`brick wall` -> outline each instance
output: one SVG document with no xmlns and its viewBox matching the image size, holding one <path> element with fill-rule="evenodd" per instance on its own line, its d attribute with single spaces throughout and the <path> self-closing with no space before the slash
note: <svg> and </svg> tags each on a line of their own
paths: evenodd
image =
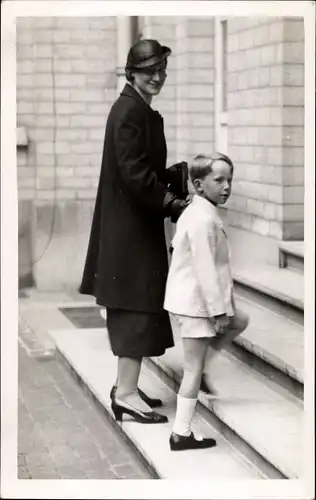
<svg viewBox="0 0 316 500">
<path fill-rule="evenodd" d="M 116 18 L 19 18 L 17 24 L 17 123 L 26 127 L 30 142 L 29 152 L 18 154 L 18 175 L 20 219 L 19 236 L 24 246 L 26 231 L 28 252 L 20 256 L 20 264 L 25 267 L 25 254 L 35 263 L 33 267 L 38 288 L 60 288 L 77 286 L 80 279 L 87 243 L 100 167 L 104 130 L 108 112 L 117 94 L 116 60 Z M 303 238 L 304 160 L 304 28 L 302 19 L 262 18 L 228 18 L 228 151 L 236 165 L 233 196 L 228 204 L 228 224 L 274 240 Z M 211 152 L 215 149 L 215 108 L 214 17 L 150 16 L 139 19 L 143 37 L 152 37 L 171 47 L 173 52 L 168 63 L 168 77 L 162 92 L 152 103 L 164 117 L 168 151 L 168 165 L 181 160 L 189 160 L 198 153 Z M 170 238 L 172 230 L 168 225 L 167 232 Z"/>
<path fill-rule="evenodd" d="M 165 130 L 168 152 L 167 165 L 169 166 L 177 161 L 176 126 L 177 115 L 176 110 L 176 75 L 177 53 L 175 43 L 176 18 L 171 16 L 149 16 L 142 18 L 141 22 L 143 38 L 153 38 L 158 39 L 161 44 L 171 48 L 172 53 L 168 60 L 167 73 L 167 78 L 164 86 L 161 92 L 157 97 L 153 99 L 152 106 L 160 112 L 164 119 Z"/>
<path fill-rule="evenodd" d="M 170 165 L 174 161 L 189 160 L 198 153 L 212 151 L 214 147 L 214 45 L 213 41 L 214 29 L 214 19 L 205 17 L 165 17 L 153 17 L 149 16 L 142 20 L 144 37 L 155 37 L 163 44 L 170 46 L 173 52 L 168 63 L 168 78 L 160 96 L 155 99 L 154 104 L 160 110 L 164 117 L 169 156 L 168 161 Z"/>
<path fill-rule="evenodd" d="M 304 91 L 304 20 L 299 18 L 283 19 L 283 65 L 282 69 L 283 99 L 282 117 L 283 127 L 283 155 L 282 159 L 283 189 L 283 240 L 298 239 L 304 239 Z"/>
<path fill-rule="evenodd" d="M 229 203 L 228 221 L 231 225 L 278 239 L 300 239 L 303 235 L 303 130 L 304 110 L 303 95 L 304 91 L 302 78 L 304 61 L 303 44 L 303 20 L 290 21 L 285 18 L 233 18 L 228 21 L 228 150 L 236 165 L 234 188 L 234 193 Z"/>
<path fill-rule="evenodd" d="M 38 286 L 44 288 L 48 282 L 51 289 L 59 285 L 76 286 L 80 278 L 100 167 L 105 124 L 108 112 L 116 94 L 116 17 L 97 18 L 19 18 L 17 24 L 17 123 L 26 127 L 30 143 L 28 154 L 18 156 L 18 181 L 20 201 L 33 200 L 32 238 L 33 244 L 32 259 L 38 261 L 34 268 Z"/>
<path fill-rule="evenodd" d="M 18 122 L 26 127 L 31 142 L 31 146 L 24 165 L 19 164 L 19 185 L 21 198 L 34 197 L 38 200 L 53 199 L 56 186 L 56 197 L 61 200 L 89 198 L 94 196 L 96 181 L 98 176 L 106 116 L 116 95 L 115 54 L 115 18 L 108 17 L 99 19 L 68 18 L 18 18 L 17 33 L 17 102 Z"/>
<path fill-rule="evenodd" d="M 188 160 L 200 153 L 212 152 L 214 145 L 214 45 L 213 41 L 214 29 L 214 19 L 205 17 L 195 17 L 193 18 L 179 18 L 177 28 L 177 146 L 179 155 L 186 155 Z"/>
<path fill-rule="evenodd" d="M 214 27 L 214 19 L 204 17 L 157 17 L 147 17 L 142 20 L 143 30 L 143 36 L 157 38 L 160 43 L 170 46 L 173 52 L 169 59 L 168 66 L 168 77 L 165 85 L 160 95 L 154 100 L 153 105 L 161 111 L 165 122 L 165 130 L 168 148 L 168 165 L 176 161 L 190 161 L 197 153 L 212 152 L 214 145 L 214 45 L 213 41 Z M 168 245 L 175 228 L 167 220 L 165 225 Z"/>
</svg>

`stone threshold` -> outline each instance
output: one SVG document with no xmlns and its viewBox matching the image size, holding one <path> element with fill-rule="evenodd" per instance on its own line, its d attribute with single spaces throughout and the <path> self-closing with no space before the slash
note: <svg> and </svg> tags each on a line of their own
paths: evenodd
<svg viewBox="0 0 316 500">
<path fill-rule="evenodd" d="M 300 258 L 304 261 L 304 241 L 281 241 L 279 244 L 279 248 L 280 250 Z"/>
</svg>

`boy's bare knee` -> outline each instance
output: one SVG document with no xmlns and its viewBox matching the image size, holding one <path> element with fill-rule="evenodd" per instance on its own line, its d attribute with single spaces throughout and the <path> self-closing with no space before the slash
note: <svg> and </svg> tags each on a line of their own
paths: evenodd
<svg viewBox="0 0 316 500">
<path fill-rule="evenodd" d="M 241 333 L 248 327 L 249 321 L 249 317 L 247 314 L 240 310 L 237 310 L 233 320 L 233 325 L 232 325 L 235 330 Z"/>
<path fill-rule="evenodd" d="M 239 329 L 241 329 L 243 331 L 247 328 L 249 323 L 249 319 L 248 315 L 242 312 L 242 313 L 239 317 Z"/>
<path fill-rule="evenodd" d="M 249 317 L 244 311 L 238 310 L 237 311 L 237 318 L 241 325 L 243 325 L 247 326 L 249 322 Z"/>
</svg>

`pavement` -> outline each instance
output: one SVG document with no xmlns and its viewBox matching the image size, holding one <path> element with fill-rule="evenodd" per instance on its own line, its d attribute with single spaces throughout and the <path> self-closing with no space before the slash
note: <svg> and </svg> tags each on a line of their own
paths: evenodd
<svg viewBox="0 0 316 500">
<path fill-rule="evenodd" d="M 77 381 L 58 357 L 52 345 L 32 330 L 21 315 L 19 327 L 19 373 L 18 408 L 18 479 L 151 479 L 151 475 L 135 452 L 101 411 L 97 405 L 85 392 Z"/>
</svg>

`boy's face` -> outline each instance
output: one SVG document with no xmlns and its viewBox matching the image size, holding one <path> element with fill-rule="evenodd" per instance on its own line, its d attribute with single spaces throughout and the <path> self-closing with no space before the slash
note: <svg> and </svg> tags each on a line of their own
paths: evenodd
<svg viewBox="0 0 316 500">
<path fill-rule="evenodd" d="M 212 172 L 207 175 L 204 179 L 198 180 L 199 181 L 196 185 L 197 192 L 209 201 L 215 204 L 225 204 L 229 197 L 231 193 L 232 178 L 233 178 L 232 172 L 232 168 L 225 162 L 221 160 L 218 160 L 213 163 Z"/>
</svg>

